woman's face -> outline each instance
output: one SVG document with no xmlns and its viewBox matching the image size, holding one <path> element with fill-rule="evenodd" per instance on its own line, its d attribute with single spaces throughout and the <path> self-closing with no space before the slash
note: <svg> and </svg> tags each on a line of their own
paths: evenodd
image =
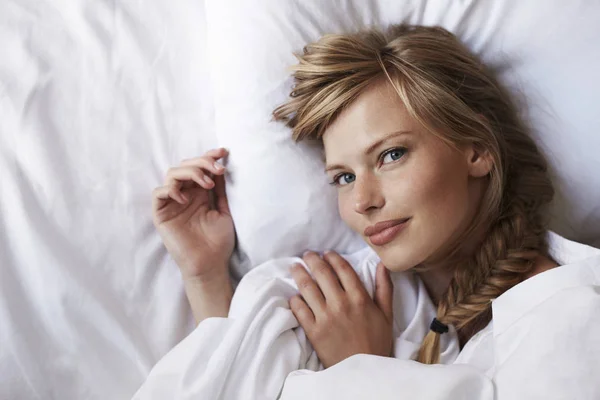
<svg viewBox="0 0 600 400">
<path fill-rule="evenodd" d="M 491 164 L 488 158 L 476 153 L 472 146 L 463 146 L 460 150 L 451 147 L 428 131 L 410 116 L 389 82 L 380 82 L 368 88 L 358 99 L 342 112 L 324 134 L 323 139 L 329 178 L 336 182 L 340 215 L 351 228 L 360 234 L 377 253 L 387 268 L 393 271 L 402 271 L 432 261 L 430 257 L 439 250 L 443 251 L 471 223 L 485 188 L 484 176 L 488 174 Z M 365 229 L 383 221 L 391 221 L 396 226 L 370 237 Z"/>
</svg>

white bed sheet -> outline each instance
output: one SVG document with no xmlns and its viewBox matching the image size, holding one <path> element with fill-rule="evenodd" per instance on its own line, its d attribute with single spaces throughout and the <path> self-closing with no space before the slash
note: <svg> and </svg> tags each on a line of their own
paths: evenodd
<svg viewBox="0 0 600 400">
<path fill-rule="evenodd" d="M 127 0 L 110 1 L 70 0 L 1 0 L 0 5 L 0 399 L 128 399 L 137 390 L 155 363 L 193 328 L 176 266 L 171 263 L 151 223 L 151 190 L 160 183 L 167 168 L 183 159 L 198 155 L 215 145 L 211 94 L 205 52 L 204 0 L 180 0 L 175 2 Z"/>
<path fill-rule="evenodd" d="M 185 158 L 196 156 L 215 146 L 211 80 L 205 56 L 206 36 L 204 0 L 153 1 L 131 0 L 0 0 L 0 399 L 129 399 L 138 388 L 157 361 L 189 333 L 193 325 L 177 269 L 168 257 L 151 223 L 150 191 L 161 182 L 167 168 Z"/>
</svg>

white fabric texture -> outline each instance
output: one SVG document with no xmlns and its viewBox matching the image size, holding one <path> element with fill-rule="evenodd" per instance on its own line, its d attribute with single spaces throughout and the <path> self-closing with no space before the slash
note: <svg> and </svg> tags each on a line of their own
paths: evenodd
<svg viewBox="0 0 600 400">
<path fill-rule="evenodd" d="M 197 156 L 215 145 L 211 89 L 205 55 L 206 40 L 203 1 L 193 0 L 167 2 L 64 0 L 1 0 L 0 5 L 0 285 L 0 399 L 118 400 L 131 398 L 155 363 L 195 327 L 183 291 L 179 270 L 169 258 L 151 222 L 151 189 L 162 184 L 167 169 L 185 158 Z"/>
<path fill-rule="evenodd" d="M 493 321 L 469 341 L 457 357 L 457 339 L 454 331 L 442 336 L 442 365 L 428 366 L 412 361 L 435 313 L 421 281 L 410 273 L 394 274 L 395 358 L 355 355 L 325 370 L 319 364 L 315 354 L 288 307 L 287 300 L 298 291 L 288 272 L 289 265 L 302 259 L 288 258 L 270 261 L 254 269 L 243 278 L 234 296 L 229 318 L 209 318 L 157 364 L 135 398 L 141 400 L 210 398 L 215 399 L 276 399 L 285 381 L 281 399 L 389 399 L 406 398 L 454 400 L 458 398 L 484 400 L 596 398 L 600 395 L 600 382 L 596 379 L 600 366 L 600 337 L 596 334 L 600 328 L 600 250 L 569 241 L 549 232 L 551 254 L 562 266 L 535 276 L 514 287 L 492 302 Z M 368 248 L 348 258 L 371 295 L 377 256 Z"/>
<path fill-rule="evenodd" d="M 600 3 L 581 0 L 566 3 L 560 0 L 534 1 L 508 0 L 480 1 L 413 0 L 345 1 L 300 0 L 248 2 L 244 0 L 207 0 L 208 44 L 215 98 L 215 123 L 219 144 L 231 148 L 229 197 L 241 248 L 249 258 L 237 273 L 241 275 L 251 267 L 273 258 L 299 254 L 308 248 L 321 252 L 329 248 L 342 253 L 352 253 L 361 243 L 337 215 L 335 190 L 327 185 L 319 147 L 304 143 L 297 145 L 290 142 L 290 130 L 271 120 L 271 112 L 288 98 L 291 85 L 289 67 L 297 62 L 292 52 L 301 52 L 304 44 L 317 40 L 323 33 L 341 33 L 372 25 L 381 27 L 400 22 L 442 26 L 453 32 L 494 69 L 518 97 L 525 96 L 528 101 L 522 108 L 525 118 L 530 119 L 534 137 L 548 155 L 557 191 L 552 213 L 552 229 L 565 236 L 583 243 L 600 245 L 600 158 L 597 154 L 600 138 L 594 128 L 600 108 L 597 98 L 600 86 L 597 72 L 600 68 Z"/>
<path fill-rule="evenodd" d="M 242 245 L 258 261 L 330 246 L 349 253 L 364 245 L 341 226 L 330 187 L 316 184 L 312 173 L 320 172 L 317 150 L 306 145 L 299 148 L 310 156 L 298 157 L 285 129 L 273 133 L 268 113 L 285 98 L 285 68 L 294 61 L 291 53 L 326 30 L 346 31 L 357 24 L 404 20 L 438 23 L 454 29 L 490 59 L 500 51 L 522 58 L 512 66 L 526 84 L 522 88 L 543 106 L 534 116 L 541 123 L 536 133 L 560 142 L 556 155 L 564 167 L 557 170 L 560 189 L 556 220 L 571 236 L 590 243 L 597 239 L 597 163 L 585 156 L 596 149 L 600 136 L 593 134 L 598 109 L 597 48 L 587 46 L 598 37 L 597 4 L 580 0 L 568 3 L 549 2 L 417 1 L 279 1 L 243 2 L 235 0 L 209 2 L 212 19 L 205 13 L 203 1 L 145 2 L 137 0 L 0 0 L 0 236 L 0 399 L 129 399 L 141 385 L 155 363 L 194 328 L 178 272 L 150 223 L 150 191 L 161 183 L 167 169 L 185 158 L 197 156 L 220 143 L 232 147 L 230 192 Z M 218 84 L 222 136 L 217 140 L 214 133 L 213 84 Z M 231 126 L 255 139 L 255 144 L 234 135 Z M 246 263 L 235 269 L 239 276 L 254 264 Z M 288 167 L 287 158 L 299 161 L 295 170 Z M 284 201 L 290 214 L 282 218 L 280 211 Z M 266 167 L 253 166 L 262 157 Z M 246 96 L 253 104 L 236 102 Z M 228 118 L 244 125 L 229 126 Z M 230 71 L 231 83 L 222 81 Z M 212 60 L 207 65 L 207 44 Z M 289 47 L 281 49 L 275 39 Z"/>
<path fill-rule="evenodd" d="M 551 254 L 562 266 L 537 275 L 512 288 L 492 302 L 493 321 L 467 343 L 453 364 L 429 366 L 410 361 L 364 355 L 355 355 L 323 371 L 296 371 L 287 378 L 281 398 L 285 400 L 345 398 L 350 399 L 376 398 L 381 399 L 417 398 L 424 400 L 449 400 L 460 399 L 488 400 L 541 399 L 600 399 L 600 335 L 600 250 L 579 244 L 551 234 Z"/>
<path fill-rule="evenodd" d="M 315 353 L 289 307 L 288 299 L 298 292 L 297 287 L 289 272 L 289 267 L 296 261 L 306 266 L 302 259 L 293 257 L 273 260 L 255 268 L 244 276 L 234 294 L 228 318 L 209 318 L 200 323 L 195 331 L 164 357 L 154 368 L 134 399 L 139 400 L 180 399 L 243 400 L 276 399 L 287 375 L 299 369 L 321 370 L 322 366 Z M 415 359 L 422 340 L 435 314 L 435 310 L 422 283 L 413 273 L 392 273 L 394 288 L 394 357 L 406 360 Z M 373 297 L 376 266 L 379 260 L 371 248 L 366 248 L 346 258 L 358 274 L 369 294 Z M 442 337 L 442 361 L 452 362 L 458 354 L 458 345 L 455 330 Z"/>
</svg>

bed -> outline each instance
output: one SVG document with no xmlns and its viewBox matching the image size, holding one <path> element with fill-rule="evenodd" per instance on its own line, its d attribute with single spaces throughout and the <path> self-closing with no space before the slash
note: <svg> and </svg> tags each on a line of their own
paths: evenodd
<svg viewBox="0 0 600 400">
<path fill-rule="evenodd" d="M 213 104 L 205 54 L 206 30 L 203 1 L 145 2 L 130 0 L 112 2 L 80 0 L 53 1 L 4 0 L 0 5 L 0 192 L 0 399 L 130 399 L 156 361 L 191 330 L 192 324 L 176 266 L 170 261 L 153 228 L 150 211 L 150 191 L 161 183 L 166 169 L 184 158 L 198 155 L 215 145 Z"/>
<path fill-rule="evenodd" d="M 599 5 L 581 0 L 572 2 L 503 0 L 499 2 L 422 0 L 338 1 L 302 1 L 182 0 L 171 2 L 60 0 L 3 0 L 0 4 L 0 310 L 0 399 L 130 399 L 156 363 L 194 329 L 177 267 L 169 257 L 151 223 L 150 191 L 160 184 L 168 167 L 220 145 L 230 148 L 228 192 L 239 241 L 231 270 L 237 280 L 255 265 L 276 257 L 297 255 L 306 249 L 352 252 L 365 245 L 343 225 L 336 212 L 334 192 L 316 174 L 322 173 L 317 149 L 308 145 L 297 146 L 289 143 L 288 130 L 269 121 L 270 110 L 284 99 L 290 83 L 286 68 L 302 44 L 326 32 L 338 32 L 366 25 L 405 21 L 446 26 L 498 68 L 515 91 L 528 93 L 528 111 L 536 139 L 550 156 L 558 195 L 552 209 L 552 228 L 569 238 L 600 247 L 600 137 L 595 130 L 600 108 L 596 95 L 600 91 Z M 292 173 L 298 181 L 295 187 L 284 186 Z"/>
</svg>

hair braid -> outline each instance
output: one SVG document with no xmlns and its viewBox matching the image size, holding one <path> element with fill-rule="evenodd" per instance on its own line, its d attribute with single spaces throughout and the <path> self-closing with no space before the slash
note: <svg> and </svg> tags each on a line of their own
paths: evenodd
<svg viewBox="0 0 600 400">
<path fill-rule="evenodd" d="M 538 255 L 547 253 L 544 222 L 540 208 L 551 200 L 553 192 L 550 182 L 545 173 L 546 169 L 545 161 L 539 157 L 535 157 L 537 149 L 531 148 L 533 152 L 527 156 L 538 161 L 530 163 L 530 171 L 521 171 L 520 176 L 510 176 L 509 183 L 503 196 L 508 205 L 491 227 L 475 253 L 463 263 L 458 263 L 452 280 L 444 298 L 438 304 L 437 318 L 444 324 L 453 325 L 457 330 L 462 343 L 487 325 L 491 319 L 491 301 L 522 281 L 531 270 L 535 259 Z M 430 330 L 423 341 L 417 361 L 430 364 L 438 363 L 440 354 L 439 334 Z M 543 186 L 545 190 L 533 190 L 532 185 Z"/>
</svg>

